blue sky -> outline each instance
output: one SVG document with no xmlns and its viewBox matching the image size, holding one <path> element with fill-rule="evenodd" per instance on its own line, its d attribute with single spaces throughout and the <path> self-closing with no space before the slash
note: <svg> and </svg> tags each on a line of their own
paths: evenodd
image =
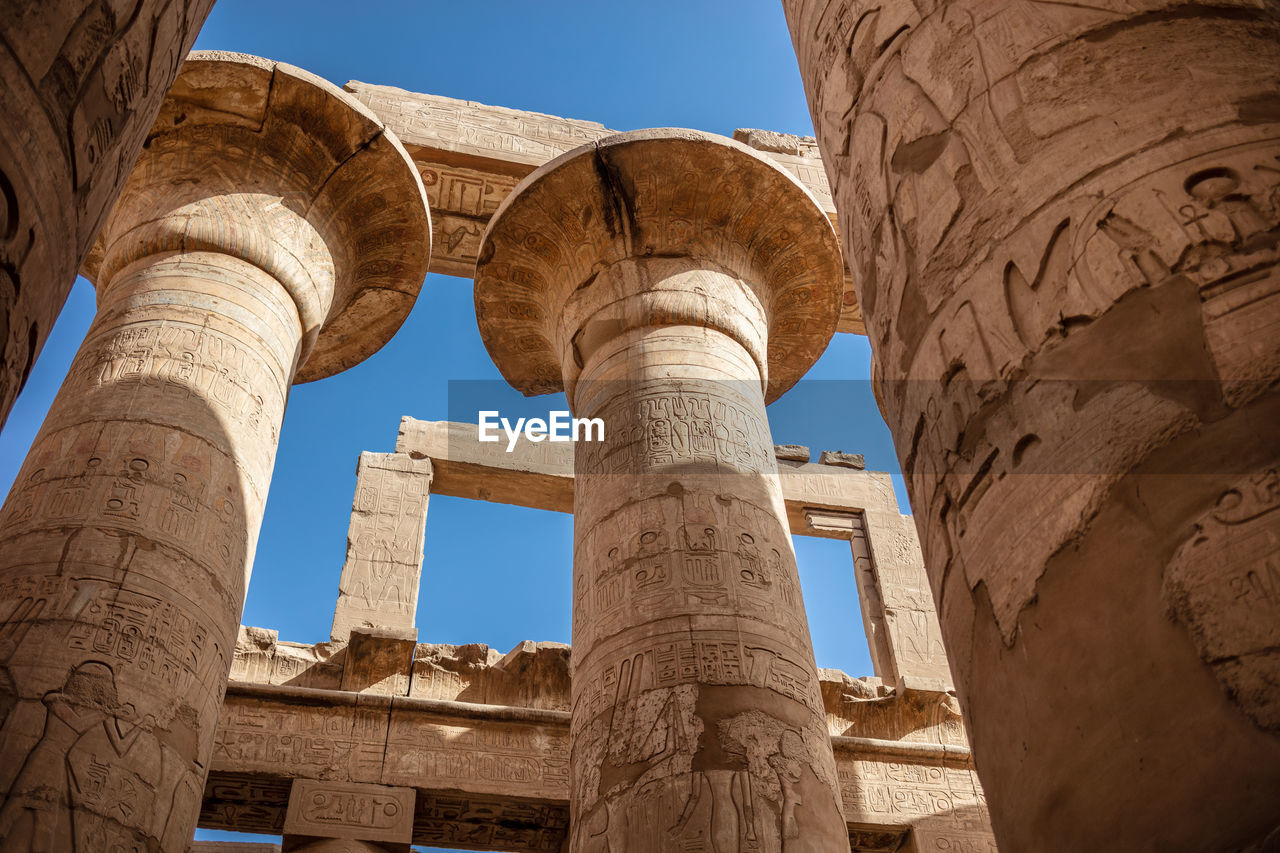
<svg viewBox="0 0 1280 853">
<path fill-rule="evenodd" d="M 618 130 L 679 125 L 729 135 L 739 126 L 804 134 L 813 132 L 779 0 L 649 0 L 639 3 L 497 0 L 469 3 L 414 2 L 340 3 L 327 0 L 218 0 L 196 47 L 247 52 L 297 65 L 341 85 L 350 79 L 603 123 Z M 362 364 L 336 377 L 292 389 L 243 622 L 279 630 L 282 639 L 314 643 L 328 638 L 360 451 L 393 451 L 400 417 L 476 420 L 476 415 L 449 406 L 449 380 L 500 380 L 476 332 L 470 280 L 431 274 L 408 321 L 388 346 Z M 504 652 L 523 639 L 569 641 L 572 520 L 568 515 L 434 496 L 428 514 L 424 574 L 417 623 L 420 642 L 483 642 Z M 775 442 L 798 444 L 863 453 L 873 470 L 899 472 L 889 436 L 868 386 L 869 350 L 865 337 L 839 335 L 802 384 L 769 409 Z M 818 665 L 871 675 L 847 542 L 797 538 L 797 553 Z M 7 491 L 93 314 L 94 291 L 80 279 L 0 437 L 0 493 Z M 495 381 L 492 409 L 500 409 L 520 398 Z M 566 408 L 558 395 L 537 401 L 547 409 Z M 907 507 L 900 477 L 895 478 L 901 505 Z"/>
</svg>

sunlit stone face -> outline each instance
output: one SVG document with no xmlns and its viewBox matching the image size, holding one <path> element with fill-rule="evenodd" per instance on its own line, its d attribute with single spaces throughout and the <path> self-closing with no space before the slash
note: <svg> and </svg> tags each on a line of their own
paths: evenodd
<svg viewBox="0 0 1280 853">
<path fill-rule="evenodd" d="M 647 131 L 614 137 L 565 155 L 528 179 L 494 216 L 482 248 L 476 290 L 482 333 L 501 370 L 515 385 L 536 391 L 566 387 L 575 416 L 603 420 L 605 440 L 575 445 L 574 649 L 570 771 L 571 849 L 683 850 L 700 843 L 720 849 L 831 850 L 849 844 L 764 404 L 791 385 L 826 344 L 839 314 L 840 261 L 830 229 L 813 199 L 780 169 L 730 141 L 686 131 Z M 562 213 L 553 222 L 537 215 L 549 207 Z"/>
<path fill-rule="evenodd" d="M 1172 0 L 1093 4 L 973 0 L 932 3 L 787 0 L 786 11 L 874 355 L 877 394 L 900 456 L 998 840 L 1010 849 L 1249 846 L 1274 828 L 1280 724 L 1280 598 L 1273 593 L 1280 529 L 1275 381 L 1280 377 L 1280 250 L 1280 116 L 1275 109 L 1280 43 L 1273 4 L 1243 0 L 1209 6 Z M 1184 806 L 1214 802 L 1213 818 Z"/>
<path fill-rule="evenodd" d="M 186 63 L 153 131 L 151 143 L 108 219 L 92 265 L 99 310 L 0 516 L 0 689 L 11 699 L 0 745 L 6 795 L 0 806 L 0 849 L 58 851 L 187 849 L 197 819 L 290 383 L 308 371 L 331 374 L 376 348 L 407 311 L 425 272 L 430 222 L 413 165 L 380 125 L 337 89 L 288 66 L 241 55 L 196 54 Z M 342 329 L 378 307 L 389 312 L 366 324 L 372 335 L 348 344 Z M 295 145 L 300 105 L 317 144 L 303 151 Z M 382 232 L 416 239 L 389 249 L 367 237 Z M 381 199 L 371 211 L 357 184 Z M 369 302 L 361 297 L 371 287 L 385 294 Z M 343 211 L 358 210 L 366 218 L 353 223 Z"/>
</svg>

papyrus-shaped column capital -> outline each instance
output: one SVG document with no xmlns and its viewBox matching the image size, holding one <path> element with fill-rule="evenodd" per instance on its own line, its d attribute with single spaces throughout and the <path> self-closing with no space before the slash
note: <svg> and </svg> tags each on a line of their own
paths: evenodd
<svg viewBox="0 0 1280 853">
<path fill-rule="evenodd" d="M 297 309 L 304 334 L 294 381 L 307 382 L 340 372 L 376 352 L 397 330 L 414 304 L 426 273 L 431 247 L 429 214 L 421 180 L 403 146 L 362 103 L 324 79 L 293 66 L 243 54 L 198 50 L 184 63 L 152 129 L 139 164 L 108 219 L 85 269 L 100 290 L 108 287 L 122 269 L 143 258 L 167 252 L 215 252 L 236 257 L 262 269 L 286 288 Z"/>
<path fill-rule="evenodd" d="M 504 202 L 489 224 L 477 270 L 475 296 L 480 331 L 492 358 L 509 382 L 529 395 L 566 389 L 572 402 L 581 367 L 601 343 L 636 327 L 687 324 L 722 331 L 745 348 L 766 381 L 766 397 L 770 402 L 796 382 L 824 350 L 836 327 L 842 290 L 842 263 L 837 238 L 817 202 L 802 184 L 758 152 L 733 140 L 690 129 L 651 129 L 613 135 L 568 152 L 528 176 Z"/>
</svg>

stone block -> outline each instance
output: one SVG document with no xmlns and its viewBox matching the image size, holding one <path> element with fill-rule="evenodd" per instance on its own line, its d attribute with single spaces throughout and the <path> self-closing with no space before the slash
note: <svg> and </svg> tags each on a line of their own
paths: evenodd
<svg viewBox="0 0 1280 853">
<path fill-rule="evenodd" d="M 412 838 L 415 794 L 412 788 L 324 780 L 296 779 L 291 789 L 284 827 L 286 835 L 316 838 L 346 839 L 407 845 Z"/>
<path fill-rule="evenodd" d="M 357 628 L 352 631 L 346 654 L 341 684 L 341 690 L 379 695 L 396 696 L 408 696 L 416 638 L 416 628 Z"/>
<path fill-rule="evenodd" d="M 810 458 L 810 450 L 807 446 L 791 444 L 780 445 L 774 444 L 774 454 L 777 459 L 805 463 L 809 462 Z"/>
<path fill-rule="evenodd" d="M 840 451 L 822 451 L 820 455 L 819 464 L 843 467 L 859 470 L 865 470 L 865 459 L 863 454 L 853 454 Z"/>
</svg>

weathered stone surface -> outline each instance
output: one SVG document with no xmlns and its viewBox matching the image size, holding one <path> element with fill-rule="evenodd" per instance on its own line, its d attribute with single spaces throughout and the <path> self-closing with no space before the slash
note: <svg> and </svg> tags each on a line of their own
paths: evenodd
<svg viewBox="0 0 1280 853">
<path fill-rule="evenodd" d="M 489 219 L 522 178 L 540 166 L 583 143 L 596 141 L 616 132 L 595 122 L 575 120 L 413 92 L 350 80 L 344 88 L 370 107 L 404 142 L 419 169 L 430 200 L 435 228 L 435 249 L 431 271 L 471 278 L 478 258 L 482 235 Z M 768 131 L 746 129 L 734 131 L 734 138 L 765 154 L 805 184 L 834 223 L 834 206 L 826 176 L 813 139 Z M 838 331 L 865 334 L 861 312 L 847 274 Z"/>
<path fill-rule="evenodd" d="M 356 628 L 351 631 L 344 661 L 341 690 L 379 695 L 402 696 L 409 693 L 416 639 L 416 628 Z"/>
<path fill-rule="evenodd" d="M 137 158 L 163 98 L 213 4 L 213 0 L 146 0 L 129 4 L 129 12 L 88 0 L 66 0 L 57 4 L 16 0 L 0 7 L 0 155 L 0 427 L 3 423 L 64 303 L 79 268 Z"/>
<path fill-rule="evenodd" d="M 757 150 L 773 154 L 785 154 L 820 159 L 816 137 L 806 137 L 760 129 L 742 128 L 734 131 L 733 138 Z M 815 196 L 826 211 L 832 207 L 828 191 L 825 197 L 815 192 Z M 813 187 L 805 180 L 806 185 L 813 191 Z"/>
<path fill-rule="evenodd" d="M 410 788 L 325 780 L 295 779 L 292 784 L 284 825 L 285 836 L 295 836 L 284 845 L 286 849 L 311 849 L 315 842 L 302 842 L 301 838 L 350 840 L 402 844 L 406 851 L 412 835 L 415 792 Z M 320 845 L 315 849 L 327 849 Z"/>
<path fill-rule="evenodd" d="M 344 565 L 339 582 L 339 593 L 331 635 L 334 641 L 346 641 L 354 628 L 413 628 L 420 585 L 427 508 L 432 478 L 432 462 L 395 454 L 365 453 L 360 456 Z"/>
<path fill-rule="evenodd" d="M 4 728 L 0 847 L 77 851 L 108 849 L 183 850 L 191 838 L 266 496 L 289 384 L 341 370 L 373 351 L 398 326 L 422 283 L 429 247 L 429 223 L 419 179 L 403 151 L 370 113 L 332 86 L 292 67 L 242 55 L 194 54 L 185 64 L 149 136 L 149 144 L 102 229 L 92 269 L 100 309 L 0 514 L 0 685 L 16 702 Z"/>
<path fill-rule="evenodd" d="M 385 697 L 363 697 L 341 692 L 232 684 L 229 688 L 201 819 L 201 826 L 265 833 L 282 833 L 292 785 L 296 779 L 325 780 L 325 785 L 351 780 L 416 788 L 413 843 L 505 851 L 559 851 L 568 831 L 568 713 Z M 914 835 L 929 842 L 921 850 L 992 850 L 983 800 L 952 698 L 924 700 L 918 695 L 902 696 L 873 678 L 853 679 L 835 670 L 822 670 L 820 689 L 851 839 Z"/>
<path fill-rule="evenodd" d="M 568 711 L 571 705 L 570 686 L 569 646 L 561 643 L 524 641 L 504 656 L 482 644 L 456 646 L 440 644 L 418 644 L 413 663 L 413 678 L 409 695 L 414 697 Z"/>
<path fill-rule="evenodd" d="M 279 641 L 275 630 L 241 626 L 233 654 L 230 678 L 235 681 L 333 689 L 340 689 L 346 653 L 344 644 L 326 643 L 311 645 Z"/>
<path fill-rule="evenodd" d="M 822 451 L 819 460 L 819 464 L 851 468 L 857 470 L 865 470 L 865 459 L 863 454 L 854 454 L 841 451 Z"/>
<path fill-rule="evenodd" d="M 791 444 L 784 445 L 774 445 L 774 456 L 779 460 L 791 461 L 803 463 L 809 462 L 810 458 L 810 450 L 807 446 Z"/>
<path fill-rule="evenodd" d="M 1273 437 L 1280 418 L 1280 111 L 1280 23 L 1273 2 L 1156 0 L 1099 4 L 972 0 L 935 3 L 785 0 L 786 11 L 849 253 L 850 266 L 871 339 L 877 396 L 900 453 L 951 658 L 1002 846 L 1011 850 L 1239 849 L 1274 828 L 1280 784 L 1276 705 L 1280 600 L 1270 579 L 1280 548 L 1280 446 Z"/>
<path fill-rule="evenodd" d="M 764 405 L 796 382 L 824 349 L 838 319 L 843 270 L 837 242 L 820 208 L 797 180 L 741 143 L 696 132 L 666 129 L 621 134 L 571 151 L 526 178 L 489 222 L 477 267 L 475 299 L 482 338 L 504 377 L 525 394 L 565 390 L 575 416 L 604 419 L 605 440 L 575 445 L 574 643 L 570 849 L 679 850 L 698 843 L 726 849 L 829 850 L 848 842 Z"/>
</svg>

